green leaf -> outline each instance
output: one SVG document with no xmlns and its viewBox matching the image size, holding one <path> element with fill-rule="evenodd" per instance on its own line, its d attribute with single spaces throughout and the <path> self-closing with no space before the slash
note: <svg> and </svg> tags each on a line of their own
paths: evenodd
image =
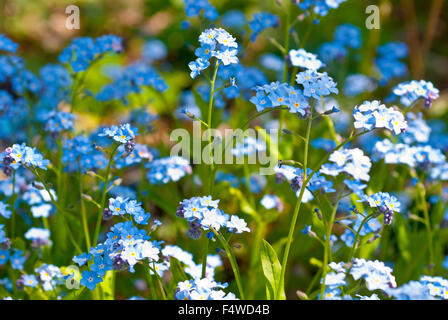
<svg viewBox="0 0 448 320">
<path fill-rule="evenodd" d="M 280 295 L 280 299 L 285 300 L 286 298 L 283 288 L 283 284 L 281 280 L 281 265 L 278 259 L 277 255 L 275 251 L 269 243 L 263 239 L 262 243 L 261 254 L 261 258 L 263 273 L 265 277 L 266 281 L 266 289 L 267 299 L 274 299 L 277 295 L 278 290 L 281 290 Z"/>
<path fill-rule="evenodd" d="M 23 239 L 16 237 L 11 242 L 11 246 L 17 249 L 24 251 L 26 250 L 26 245 Z"/>
<path fill-rule="evenodd" d="M 169 259 L 170 263 L 170 270 L 172 274 L 172 277 L 170 281 L 169 287 L 169 291 L 174 293 L 177 286 L 179 282 L 180 282 L 191 279 L 191 277 L 187 276 L 184 271 L 184 267 L 183 267 L 181 262 L 175 258 L 174 257 L 170 257 Z"/>
<path fill-rule="evenodd" d="M 322 211 L 323 217 L 325 220 L 326 221 L 330 221 L 333 211 L 333 206 L 327 197 L 318 191 L 314 193 L 316 196 L 319 203 L 319 207 L 320 207 Z"/>
<path fill-rule="evenodd" d="M 115 284 L 115 271 L 111 270 L 113 271 L 107 271 L 103 281 L 100 285 L 102 290 L 102 299 L 105 300 L 114 300 Z"/>
<path fill-rule="evenodd" d="M 395 227 L 397 231 L 397 235 L 398 241 L 397 241 L 399 249 L 404 260 L 408 262 L 409 262 L 411 258 L 410 249 L 410 245 L 408 231 L 408 226 L 405 220 L 399 215 L 395 218 Z"/>
</svg>

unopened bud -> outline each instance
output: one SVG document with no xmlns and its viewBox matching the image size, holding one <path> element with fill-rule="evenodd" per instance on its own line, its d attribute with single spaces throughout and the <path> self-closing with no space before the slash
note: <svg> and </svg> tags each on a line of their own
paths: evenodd
<svg viewBox="0 0 448 320">
<path fill-rule="evenodd" d="M 297 290 L 296 293 L 299 299 L 304 300 L 309 300 L 309 298 L 306 293 L 299 290 Z"/>
</svg>

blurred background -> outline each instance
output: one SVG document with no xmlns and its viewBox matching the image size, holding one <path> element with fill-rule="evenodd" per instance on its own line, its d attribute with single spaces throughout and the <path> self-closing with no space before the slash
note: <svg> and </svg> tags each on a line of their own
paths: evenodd
<svg viewBox="0 0 448 320">
<path fill-rule="evenodd" d="M 132 60 L 138 56 L 143 42 L 148 38 L 160 38 L 167 45 L 169 54 L 167 61 L 176 69 L 187 70 L 186 64 L 192 60 L 188 44 L 197 45 L 196 39 L 200 29 L 192 28 L 186 32 L 182 28 L 182 22 L 186 19 L 183 0 L 69 0 L 0 0 L 0 32 L 6 34 L 20 44 L 19 54 L 25 58 L 31 69 L 37 69 L 43 64 L 56 61 L 57 55 L 70 41 L 73 37 L 89 35 L 93 37 L 110 33 L 117 34 L 125 39 L 127 59 Z M 390 41 L 406 41 L 410 50 L 409 64 L 411 71 L 411 78 L 431 80 L 438 84 L 439 89 L 447 88 L 448 80 L 445 75 L 448 68 L 448 35 L 447 22 L 448 11 L 444 0 L 425 1 L 395 0 L 348 0 L 321 20 L 320 25 L 313 34 L 307 45 L 309 51 L 314 51 L 323 41 L 330 41 L 335 27 L 342 23 L 351 23 L 361 28 L 363 39 L 363 51 L 374 51 L 376 46 Z M 249 21 L 254 13 L 261 11 L 267 11 L 281 16 L 282 11 L 276 0 L 211 0 L 210 3 L 222 14 L 234 9 L 241 10 Z M 371 4 L 379 6 L 381 13 L 381 30 L 366 30 L 365 25 L 366 14 L 364 9 Z M 65 26 L 66 15 L 65 10 L 68 5 L 76 5 L 80 8 L 81 28 L 77 30 L 68 30 Z M 252 54 L 274 48 L 263 36 L 254 43 L 250 43 Z M 219 25 L 219 21 L 211 22 L 201 22 L 206 27 L 214 23 Z M 275 34 L 275 30 L 265 32 Z"/>
</svg>

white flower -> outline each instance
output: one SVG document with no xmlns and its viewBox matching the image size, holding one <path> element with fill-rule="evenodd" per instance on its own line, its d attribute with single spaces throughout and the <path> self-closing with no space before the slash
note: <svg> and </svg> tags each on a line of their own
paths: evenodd
<svg viewBox="0 0 448 320">
<path fill-rule="evenodd" d="M 227 228 L 234 230 L 235 233 L 250 232 L 250 229 L 247 227 L 247 223 L 244 221 L 245 220 L 240 218 L 235 215 L 232 215 L 230 221 L 227 222 Z"/>
</svg>

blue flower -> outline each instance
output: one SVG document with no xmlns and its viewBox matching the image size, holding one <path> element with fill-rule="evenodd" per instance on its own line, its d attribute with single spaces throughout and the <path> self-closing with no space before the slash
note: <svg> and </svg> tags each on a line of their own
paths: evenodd
<svg viewBox="0 0 448 320">
<path fill-rule="evenodd" d="M 106 273 L 106 271 L 112 270 L 112 261 L 108 256 L 102 257 L 98 256 L 94 258 L 94 262 L 91 267 L 91 271 L 96 273 L 99 277 L 104 277 Z"/>
<path fill-rule="evenodd" d="M 147 176 L 148 179 L 151 184 L 165 184 L 171 181 L 175 182 L 187 175 L 192 173 L 192 169 L 188 160 L 180 157 L 167 157 L 165 158 L 157 159 L 150 162 L 144 166 L 148 169 Z"/>
<path fill-rule="evenodd" d="M 49 160 L 44 159 L 42 155 L 34 148 L 29 147 L 24 143 L 20 145 L 15 143 L 12 147 L 6 149 L 0 156 L 4 166 L 9 166 L 16 170 L 21 164 L 33 167 L 42 168 L 40 169 L 46 170 L 49 163 Z"/>
<path fill-rule="evenodd" d="M 370 179 L 369 172 L 372 165 L 371 161 L 369 157 L 365 156 L 362 150 L 358 148 L 352 149 L 342 149 L 334 151 L 329 157 L 329 161 L 334 163 L 328 164 L 324 164 L 320 170 L 321 173 L 327 175 L 336 176 L 343 172 L 350 174 L 354 178 L 358 180 L 369 181 Z"/>
<path fill-rule="evenodd" d="M 9 219 L 11 217 L 12 211 L 7 209 L 7 207 L 10 205 L 3 203 L 1 200 L 0 202 L 0 216 L 2 216 L 7 219 Z"/>
<path fill-rule="evenodd" d="M 209 20 L 213 21 L 217 19 L 219 15 L 215 7 L 212 6 L 208 0 L 184 0 L 185 9 L 185 13 L 188 18 L 197 17 L 199 16 L 202 11 L 204 17 Z"/>
<path fill-rule="evenodd" d="M 134 127 L 130 127 L 132 126 L 128 123 L 126 123 L 124 124 L 123 124 L 118 127 L 114 125 L 109 128 L 104 128 L 102 133 L 98 134 L 100 136 L 106 136 L 120 143 L 124 144 L 128 142 L 129 141 L 134 140 L 136 135 L 138 135 L 138 129 Z"/>
<path fill-rule="evenodd" d="M 11 267 L 15 270 L 23 270 L 24 264 L 26 260 L 26 257 L 23 251 L 22 250 L 14 249 L 13 248 L 13 253 L 10 257 L 9 259 L 11 264 Z"/>
<path fill-rule="evenodd" d="M 4 34 L 0 34 L 0 51 L 6 51 L 4 52 L 14 53 L 17 51 L 18 45 L 19 44 L 14 43 L 11 39 L 7 38 Z"/>
<path fill-rule="evenodd" d="M 38 284 L 38 283 L 37 279 L 35 275 L 23 275 L 23 281 L 24 285 L 30 287 L 35 288 Z"/>
<path fill-rule="evenodd" d="M 338 8 L 340 4 L 346 1 L 347 0 L 305 0 L 300 2 L 299 1 L 298 6 L 303 10 L 311 10 L 311 9 L 317 14 L 321 16 L 325 16 L 327 15 L 329 10 Z"/>
<path fill-rule="evenodd" d="M 88 37 L 80 37 L 73 40 L 70 45 L 65 48 L 58 57 L 59 61 L 64 64 L 69 63 L 75 73 L 87 70 L 94 60 L 98 58 L 102 55 L 108 52 L 112 52 L 117 53 L 123 51 L 122 40 L 118 37 L 114 35 L 105 35 L 95 39 Z"/>
<path fill-rule="evenodd" d="M 279 19 L 277 16 L 267 12 L 254 13 L 252 21 L 249 22 L 249 26 L 252 31 L 251 35 L 250 36 L 251 41 L 254 42 L 256 39 L 259 33 L 268 28 L 275 27 L 279 26 Z"/>
<path fill-rule="evenodd" d="M 296 50 L 290 50 L 289 53 L 289 58 L 291 62 L 292 66 L 299 67 L 311 70 L 317 70 L 324 66 L 324 65 L 317 57 L 317 56 L 304 50 L 305 49 L 300 49 Z"/>
<path fill-rule="evenodd" d="M 336 29 L 334 33 L 334 40 L 345 47 L 349 47 L 353 49 L 360 49 L 362 41 L 361 36 L 361 32 L 359 28 L 349 23 L 344 23 L 346 24 L 339 25 Z"/>
<path fill-rule="evenodd" d="M 80 266 L 82 266 L 87 263 L 86 262 L 92 258 L 92 256 L 91 254 L 83 253 L 79 255 L 74 257 L 72 260 Z"/>
<path fill-rule="evenodd" d="M 8 250 L 1 250 L 0 248 L 0 265 L 2 265 L 6 264 L 10 257 L 10 251 Z"/>
<path fill-rule="evenodd" d="M 429 108 L 434 100 L 436 100 L 439 96 L 439 89 L 435 88 L 432 82 L 428 82 L 423 80 L 419 81 L 414 81 L 409 82 L 399 83 L 393 90 L 393 94 L 400 97 L 400 101 L 404 106 L 409 107 L 419 99 L 424 100 L 426 108 Z"/>
<path fill-rule="evenodd" d="M 383 46 L 378 47 L 377 51 L 379 55 L 375 61 L 376 66 L 380 73 L 381 77 L 379 81 L 380 85 L 386 85 L 392 78 L 397 77 L 401 77 L 405 76 L 408 72 L 406 65 L 399 60 L 405 58 L 408 54 L 408 50 L 406 44 L 399 42 L 391 42 Z"/>
<path fill-rule="evenodd" d="M 102 278 L 95 272 L 94 271 L 90 271 L 84 270 L 81 275 L 82 277 L 80 283 L 82 285 L 86 287 L 92 291 L 95 289 L 97 284 L 103 282 Z"/>
<path fill-rule="evenodd" d="M 195 50 L 195 53 L 198 58 L 194 61 L 190 62 L 188 65 L 191 71 L 190 75 L 193 79 L 203 71 L 209 67 L 211 58 L 214 57 L 225 66 L 238 63 L 237 52 L 238 45 L 233 37 L 225 30 L 221 28 L 215 28 L 213 29 L 208 29 L 201 33 L 199 37 L 199 42 L 201 43 L 201 47 Z"/>
</svg>

